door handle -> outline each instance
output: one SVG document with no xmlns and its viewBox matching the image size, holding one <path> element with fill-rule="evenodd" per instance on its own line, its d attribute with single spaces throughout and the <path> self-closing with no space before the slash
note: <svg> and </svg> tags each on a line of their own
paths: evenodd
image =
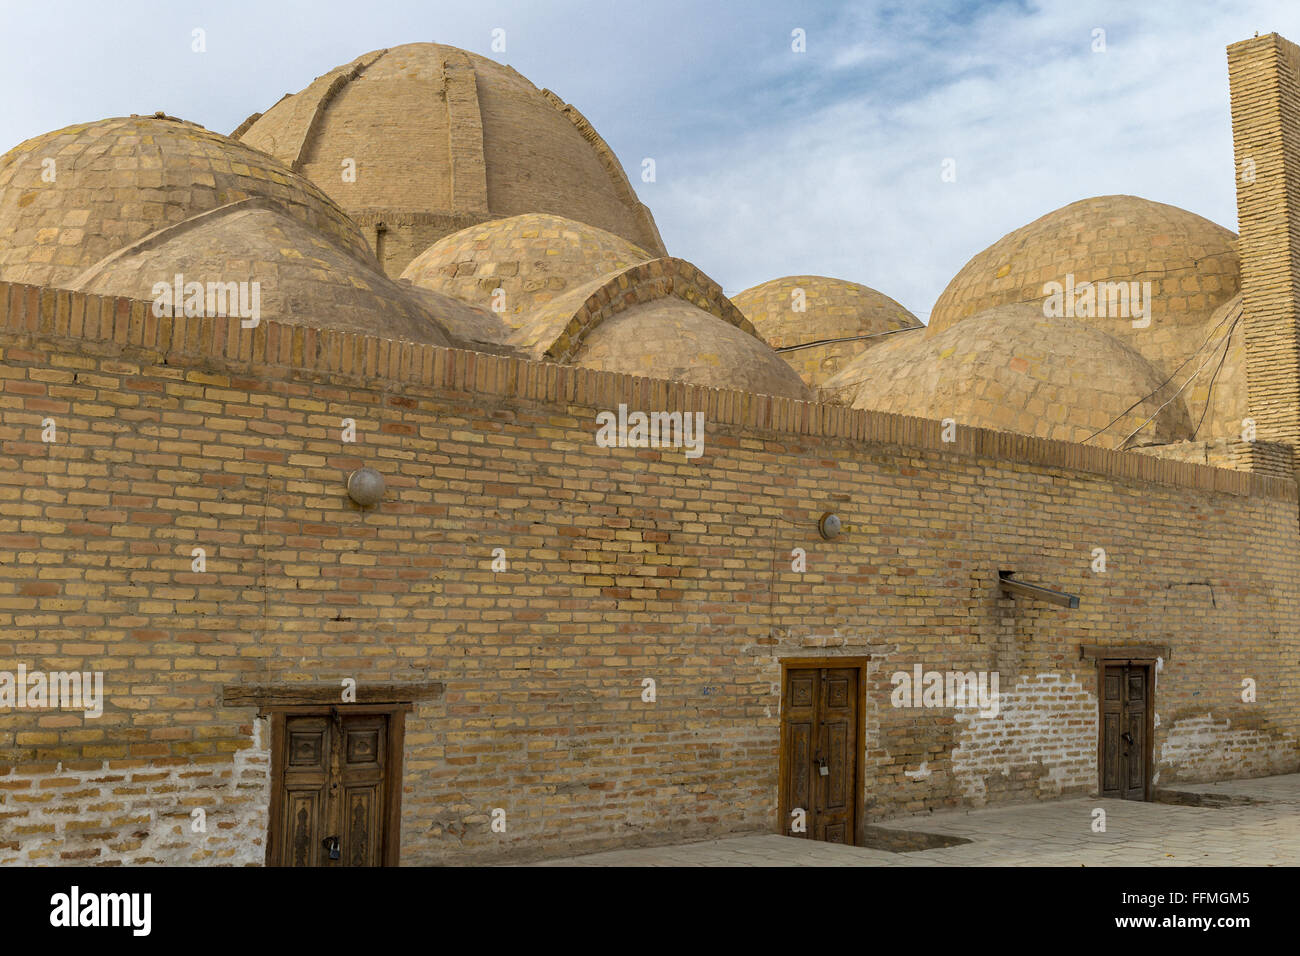
<svg viewBox="0 0 1300 956">
<path fill-rule="evenodd" d="M 1129 744 L 1133 744 L 1134 741 L 1131 733 L 1126 731 L 1122 735 L 1123 739 Z"/>
</svg>

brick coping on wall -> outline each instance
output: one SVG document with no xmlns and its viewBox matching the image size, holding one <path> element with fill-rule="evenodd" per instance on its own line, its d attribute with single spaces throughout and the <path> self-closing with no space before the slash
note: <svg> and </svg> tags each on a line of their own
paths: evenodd
<svg viewBox="0 0 1300 956">
<path fill-rule="evenodd" d="M 958 425 L 955 442 L 944 443 L 940 421 L 703 386 L 382 338 L 374 335 L 324 330 L 263 319 L 255 329 L 243 330 L 239 318 L 154 317 L 149 301 L 78 293 L 54 288 L 0 282 L 0 329 L 9 335 L 56 342 L 73 340 L 83 349 L 88 342 L 112 353 L 151 356 L 168 364 L 257 374 L 262 369 L 333 375 L 385 385 L 407 383 L 537 402 L 614 409 L 619 403 L 646 410 L 703 411 L 707 422 L 746 429 L 884 444 L 1084 472 L 1108 477 L 1245 496 L 1297 501 L 1297 483 L 1283 478 L 974 427 Z"/>
</svg>

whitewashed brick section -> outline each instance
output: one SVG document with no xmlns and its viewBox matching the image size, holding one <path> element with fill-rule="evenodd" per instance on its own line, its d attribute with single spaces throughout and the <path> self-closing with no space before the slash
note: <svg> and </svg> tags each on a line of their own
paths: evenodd
<svg viewBox="0 0 1300 956">
<path fill-rule="evenodd" d="M 996 717 L 982 717 L 977 710 L 956 711 L 955 719 L 962 729 L 951 756 L 952 772 L 965 797 L 978 804 L 986 801 L 991 778 L 1006 777 L 1008 785 L 1038 777 L 1033 787 L 1042 796 L 1096 790 L 1097 700 L 1073 674 L 1045 673 L 1023 678 L 1000 694 L 1000 711 Z"/>
<path fill-rule="evenodd" d="M 1211 712 L 1204 715 L 1175 721 L 1166 731 L 1157 761 L 1157 772 L 1176 766 L 1178 781 L 1202 782 L 1232 777 L 1261 776 L 1287 772 L 1288 762 L 1285 746 L 1280 748 L 1276 728 L 1265 732 L 1254 728 L 1234 726 L 1231 718 L 1215 718 Z M 1293 747 L 1296 738 L 1286 735 Z"/>
<path fill-rule="evenodd" d="M 49 774 L 12 774 L 0 776 L 0 865 L 85 865 L 111 861 L 129 865 L 156 864 L 260 865 L 264 862 L 266 822 L 269 803 L 269 749 L 263 720 L 256 720 L 252 745 L 232 755 L 198 760 L 148 764 L 142 762 L 106 761 L 97 769 Z M 205 832 L 193 832 L 195 808 L 205 810 Z"/>
</svg>

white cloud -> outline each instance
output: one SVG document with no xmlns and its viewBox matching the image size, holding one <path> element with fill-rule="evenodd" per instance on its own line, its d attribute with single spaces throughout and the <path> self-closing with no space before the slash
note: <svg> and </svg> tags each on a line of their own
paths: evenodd
<svg viewBox="0 0 1300 956">
<path fill-rule="evenodd" d="M 893 296 L 924 318 L 945 284 L 967 259 L 1008 231 L 1064 204 L 1093 195 L 1124 192 L 1179 205 L 1236 229 L 1225 46 L 1253 34 L 1250 5 L 1230 13 L 1191 16 L 1183 3 L 1160 3 L 1133 10 L 1120 4 L 1081 13 L 1073 4 L 1046 11 L 987 13 L 960 31 L 937 31 L 958 45 L 929 45 L 912 33 L 895 42 L 885 30 L 874 33 L 876 49 L 898 48 L 885 66 L 853 39 L 828 64 L 827 100 L 804 116 L 752 127 L 734 141 L 701 146 L 681 160 L 680 173 L 663 184 L 652 205 L 672 252 L 694 259 L 733 292 L 778 275 L 814 272 L 860 281 Z M 871 76 L 895 98 L 834 96 L 849 63 L 870 64 Z M 957 183 L 940 182 L 940 164 L 946 156 L 957 160 Z M 1091 52 L 1093 25 L 1107 29 L 1107 52 Z"/>
<path fill-rule="evenodd" d="M 507 29 L 507 53 L 497 57 L 579 106 L 619 155 L 674 254 L 693 260 L 732 292 L 786 273 L 822 273 L 864 282 L 898 299 L 924 318 L 941 289 L 967 259 L 1008 231 L 1070 201 L 1118 191 L 1172 203 L 1236 228 L 1225 46 L 1268 29 L 1300 40 L 1300 6 L 1241 0 L 1229 8 L 1171 0 L 1077 3 L 909 2 L 793 7 L 778 2 L 661 0 L 649 5 L 566 0 L 544 6 L 486 0 L 371 2 L 361 9 L 349 0 L 270 5 L 252 0 L 193 5 L 84 1 L 52 9 L 31 4 L 8 12 L 0 41 L 0 85 L 19 94 L 0 98 L 0 150 L 47 130 L 104 116 L 161 109 L 224 132 L 327 70 L 372 48 L 432 39 L 488 55 L 491 29 Z M 655 156 L 659 182 L 643 185 L 636 174 L 643 156 Z M 208 30 L 208 54 L 190 53 L 190 30 L 199 24 Z M 957 161 L 957 183 L 940 182 L 940 163 L 948 156 Z M 807 30 L 808 53 L 790 51 L 792 28 Z M 1095 27 L 1106 29 L 1107 53 L 1090 52 Z"/>
</svg>

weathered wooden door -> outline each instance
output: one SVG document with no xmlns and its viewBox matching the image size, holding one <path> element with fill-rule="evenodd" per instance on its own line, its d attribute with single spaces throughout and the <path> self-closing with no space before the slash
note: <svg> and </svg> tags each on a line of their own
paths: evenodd
<svg viewBox="0 0 1300 956">
<path fill-rule="evenodd" d="M 283 753 L 275 755 L 270 864 L 284 866 L 379 866 L 389 861 L 392 813 L 390 762 L 397 758 L 390 754 L 390 714 L 347 714 L 336 710 L 327 713 L 282 715 L 283 724 L 276 736 Z"/>
<path fill-rule="evenodd" d="M 781 800 L 782 833 L 836 843 L 855 844 L 858 805 L 859 693 L 860 670 L 856 667 L 829 666 L 788 666 L 785 672 L 782 707 Z M 802 822 L 797 811 L 803 811 Z"/>
<path fill-rule="evenodd" d="M 1101 667 L 1101 738 L 1099 747 L 1101 771 L 1101 796 L 1145 801 L 1149 796 L 1151 707 L 1150 664 L 1127 662 L 1106 662 Z"/>
</svg>

